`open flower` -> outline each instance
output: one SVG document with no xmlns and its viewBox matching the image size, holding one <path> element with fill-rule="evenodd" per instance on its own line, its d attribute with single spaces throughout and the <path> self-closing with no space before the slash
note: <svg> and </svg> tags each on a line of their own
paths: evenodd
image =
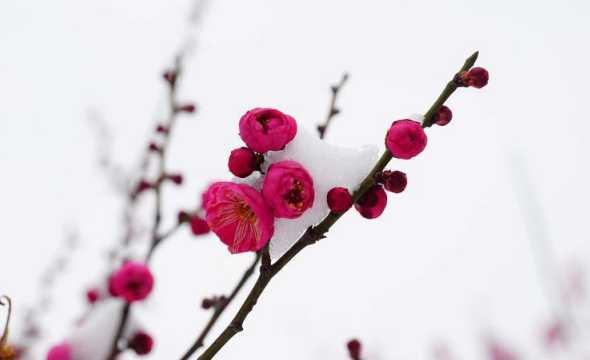
<svg viewBox="0 0 590 360">
<path fill-rule="evenodd" d="M 154 279 L 148 267 L 142 263 L 130 261 L 123 264 L 120 269 L 111 276 L 109 283 L 110 291 L 116 296 L 123 298 L 129 303 L 145 299 L 150 293 L 153 287 Z"/>
<path fill-rule="evenodd" d="M 263 184 L 262 195 L 273 211 L 275 217 L 293 219 L 300 216 L 313 205 L 315 196 L 313 180 L 307 170 L 298 163 L 290 160 L 285 160 L 272 164 L 269 168 Z"/>
<path fill-rule="evenodd" d="M 204 207 L 206 212 L 206 220 L 212 230 L 228 248 L 231 253 L 238 253 L 250 251 L 258 251 L 268 243 L 274 232 L 274 218 L 271 210 L 258 191 L 246 184 L 237 184 L 230 182 L 216 182 L 210 186 L 205 197 Z"/>
<path fill-rule="evenodd" d="M 410 159 L 422 152 L 426 146 L 427 142 L 427 137 L 420 123 L 410 119 L 396 120 L 392 124 L 386 135 L 386 146 L 395 158 L 404 159 Z"/>
<path fill-rule="evenodd" d="M 249 148 L 257 152 L 262 153 L 281 150 L 294 138 L 297 132 L 297 124 L 294 118 L 275 109 L 269 108 L 254 108 L 242 116 L 239 123 L 240 136 Z"/>
<path fill-rule="evenodd" d="M 72 358 L 72 353 L 71 346 L 67 343 L 65 342 L 54 346 L 48 351 L 46 359 L 49 360 L 71 360 Z"/>
</svg>

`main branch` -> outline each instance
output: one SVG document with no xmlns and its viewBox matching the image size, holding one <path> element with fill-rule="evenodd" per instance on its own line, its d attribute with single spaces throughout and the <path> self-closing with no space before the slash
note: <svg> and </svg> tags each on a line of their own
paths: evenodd
<svg viewBox="0 0 590 360">
<path fill-rule="evenodd" d="M 254 307 L 267 286 L 275 275 L 279 272 L 300 252 L 305 248 L 323 238 L 328 231 L 340 218 L 343 214 L 330 213 L 317 225 L 309 228 L 291 248 L 270 267 L 262 267 L 257 281 L 235 316 L 226 328 L 197 360 L 208 360 L 213 358 L 235 335 L 243 330 L 243 323 Z M 355 202 L 375 184 L 375 175 L 383 171 L 392 158 L 392 154 L 386 149 L 381 157 L 353 194 L 353 198 Z M 455 76 L 446 86 L 436 100 L 424 115 L 423 127 L 431 127 L 433 116 L 436 112 L 454 92 L 458 86 Z M 470 69 L 478 58 L 478 51 L 471 56 L 467 59 L 457 74 Z"/>
</svg>

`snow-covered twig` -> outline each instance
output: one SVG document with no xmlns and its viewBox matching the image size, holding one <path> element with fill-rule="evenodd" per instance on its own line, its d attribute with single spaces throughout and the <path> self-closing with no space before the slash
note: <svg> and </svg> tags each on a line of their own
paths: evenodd
<svg viewBox="0 0 590 360">
<path fill-rule="evenodd" d="M 291 260 L 305 248 L 326 237 L 326 233 L 340 218 L 346 211 L 339 213 L 330 212 L 318 225 L 310 227 L 304 233 L 290 249 L 273 264 L 268 251 L 263 251 L 262 263 L 268 266 L 261 266 L 259 277 L 237 313 L 226 328 L 198 359 L 203 360 L 208 360 L 213 358 L 235 335 L 243 330 L 243 324 L 267 286 L 276 274 L 280 272 Z M 449 97 L 454 93 L 457 88 L 462 86 L 460 75 L 472 68 L 478 56 L 478 52 L 474 52 L 465 62 L 457 74 L 446 86 L 440 95 L 424 115 L 422 127 L 426 128 L 431 126 L 434 122 L 434 116 Z M 385 150 L 381 157 L 353 194 L 352 197 L 355 203 L 374 186 L 376 175 L 382 172 L 393 156 L 389 150 Z"/>
</svg>

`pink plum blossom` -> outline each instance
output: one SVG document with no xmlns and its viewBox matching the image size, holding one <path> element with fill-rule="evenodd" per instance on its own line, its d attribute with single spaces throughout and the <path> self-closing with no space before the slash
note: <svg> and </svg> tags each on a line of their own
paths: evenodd
<svg viewBox="0 0 590 360">
<path fill-rule="evenodd" d="M 238 253 L 250 251 L 258 251 L 268 243 L 274 232 L 274 218 L 271 210 L 264 200 L 259 192 L 249 185 L 245 184 L 237 184 L 230 182 L 216 182 L 210 186 L 205 197 L 206 220 L 212 230 L 228 248 L 231 253 Z"/>
<path fill-rule="evenodd" d="M 294 118 L 275 109 L 269 108 L 254 108 L 242 116 L 239 123 L 240 136 L 249 148 L 257 152 L 262 153 L 281 150 L 294 138 L 297 132 L 297 124 Z"/>
<path fill-rule="evenodd" d="M 59 344 L 52 347 L 48 352 L 46 358 L 46 360 L 71 360 L 72 358 L 72 352 L 71 347 L 68 343 L 64 342 L 64 343 Z"/>
<path fill-rule="evenodd" d="M 306 210 L 313 206 L 315 194 L 313 181 L 307 170 L 297 162 L 289 160 L 285 160 L 272 164 L 269 168 L 263 183 L 262 195 L 273 211 L 275 217 L 292 219 L 300 217 Z"/>
<path fill-rule="evenodd" d="M 130 261 L 125 263 L 111 276 L 110 283 L 111 292 L 116 296 L 123 298 L 129 303 L 145 299 L 150 293 L 153 287 L 154 279 L 148 267 L 142 263 Z"/>
</svg>

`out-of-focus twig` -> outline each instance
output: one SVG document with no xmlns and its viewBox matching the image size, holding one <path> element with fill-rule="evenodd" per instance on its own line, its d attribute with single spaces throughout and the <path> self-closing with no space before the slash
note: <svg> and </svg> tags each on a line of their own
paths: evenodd
<svg viewBox="0 0 590 360">
<path fill-rule="evenodd" d="M 331 99 L 330 104 L 326 118 L 323 124 L 318 125 L 317 128 L 319 135 L 320 139 L 324 138 L 328 128 L 330 124 L 334 117 L 340 113 L 340 109 L 336 106 L 336 102 L 339 94 L 342 88 L 348 79 L 349 77 L 348 73 L 344 73 L 339 83 L 335 84 L 330 87 L 331 91 Z"/>
</svg>

